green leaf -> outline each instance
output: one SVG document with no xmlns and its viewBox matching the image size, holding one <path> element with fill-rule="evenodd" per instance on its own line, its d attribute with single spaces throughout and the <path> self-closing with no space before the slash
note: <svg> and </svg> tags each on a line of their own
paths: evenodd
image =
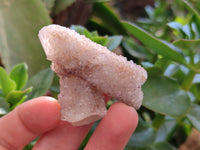
<svg viewBox="0 0 200 150">
<path fill-rule="evenodd" d="M 113 50 L 117 48 L 121 43 L 123 37 L 121 36 L 110 36 L 109 38 L 108 36 L 108 41 L 106 45 L 107 48 L 112 51 Z"/>
<path fill-rule="evenodd" d="M 188 118 L 195 128 L 197 128 L 200 132 L 200 106 L 196 104 L 192 104 L 192 106 L 189 113 L 187 114 L 187 118 Z"/>
<path fill-rule="evenodd" d="M 126 32 L 120 21 L 118 17 L 112 10 L 109 6 L 103 3 L 95 3 L 94 7 L 93 9 L 96 16 L 97 17 L 101 20 L 100 22 L 102 26 L 103 26 L 108 29 L 108 30 L 114 34 L 121 34 L 126 35 Z"/>
<path fill-rule="evenodd" d="M 92 37 L 97 36 L 98 36 L 98 32 L 96 31 L 92 31 L 94 32 L 90 32 L 90 33 Z"/>
<path fill-rule="evenodd" d="M 182 0 L 182 1 L 188 9 L 192 12 L 193 12 L 193 14 L 197 17 L 199 22 L 200 22 L 200 15 L 197 10 L 196 11 L 194 7 L 193 9 L 193 7 L 190 3 L 185 0 Z"/>
<path fill-rule="evenodd" d="M 165 71 L 169 65 L 170 64 L 170 60 L 165 58 L 161 58 L 157 60 L 154 65 L 156 67 L 160 67 L 158 68 L 162 69 L 163 72 L 165 72 Z"/>
<path fill-rule="evenodd" d="M 57 14 L 65 9 L 74 3 L 76 0 L 56 0 L 56 2 L 54 8 L 54 12 Z"/>
<path fill-rule="evenodd" d="M 148 74 L 149 78 L 151 76 L 155 76 L 153 77 L 158 76 L 159 76 L 163 74 L 163 70 L 159 67 L 157 67 L 153 66 L 155 67 L 150 67 L 146 68 L 146 70 Z"/>
<path fill-rule="evenodd" d="M 84 27 L 80 25 L 73 25 L 69 28 L 73 30 L 74 30 L 79 33 L 79 34 L 84 35 L 88 38 L 92 40 L 92 41 L 102 45 L 102 46 L 106 46 L 108 49 L 113 50 L 119 46 L 121 42 L 122 38 L 122 36 L 109 36 L 111 37 L 103 36 L 99 36 L 97 31 L 90 32 Z"/>
<path fill-rule="evenodd" d="M 2 90 L 4 98 L 5 97 L 6 97 L 9 92 L 16 89 L 16 85 L 14 81 L 10 79 L 5 70 L 1 67 L 0 68 L 0 86 Z"/>
<path fill-rule="evenodd" d="M 29 1 L 25 0 L 1 0 L 0 3 L 0 51 L 2 58 L 3 63 L 8 72 L 13 66 L 19 63 L 24 62 L 29 66 L 29 71 L 30 75 L 34 74 L 39 71 L 45 68 L 49 67 L 50 63 L 46 60 L 46 56 L 39 41 L 38 37 L 38 33 L 41 28 L 46 25 L 51 24 L 51 20 L 43 4 L 40 0 L 33 0 Z"/>
<path fill-rule="evenodd" d="M 156 137 L 156 131 L 149 125 L 143 121 L 140 120 L 139 124 L 136 130 L 131 137 L 127 145 L 127 148 L 139 148 L 146 147 L 152 144 L 154 141 Z"/>
<path fill-rule="evenodd" d="M 186 61 L 183 56 L 179 53 L 181 50 L 171 44 L 164 41 L 158 39 L 150 34 L 139 27 L 133 24 L 127 23 L 128 22 L 123 22 L 124 27 L 139 40 L 145 45 L 149 47 L 153 51 L 154 51 L 159 54 L 163 56 L 176 62 L 178 62 L 182 64 L 186 65 Z"/>
<path fill-rule="evenodd" d="M 188 10 L 192 12 L 194 15 L 193 19 L 194 17 L 194 23 L 195 21 L 197 31 L 194 32 L 199 32 L 195 35 L 199 35 L 196 37 L 199 38 L 200 28 L 200 15 L 198 11 L 187 1 L 185 0 L 181 0 L 185 5 L 187 9 L 188 7 Z"/>
<path fill-rule="evenodd" d="M 73 25 L 69 28 L 77 32 L 82 35 L 84 35 L 88 38 L 91 38 L 92 36 L 92 34 L 84 27 L 80 25 Z M 93 32 L 93 34 L 94 34 L 94 33 Z M 97 35 L 98 37 L 98 34 Z"/>
<path fill-rule="evenodd" d="M 11 71 L 9 76 L 10 76 L 11 79 L 15 81 L 16 85 L 16 90 L 21 90 L 25 85 L 28 79 L 28 71 L 27 73 L 28 68 L 26 64 L 24 63 L 20 64 L 19 64 L 13 67 Z"/>
<path fill-rule="evenodd" d="M 187 93 L 181 90 L 178 83 L 174 80 L 167 77 L 161 76 L 157 76 L 155 77 L 149 77 L 145 84 L 144 84 L 142 89 L 143 89 L 144 94 L 143 105 L 144 106 L 156 112 L 158 112 L 162 114 L 168 115 L 175 118 L 183 117 L 189 110 L 190 108 L 190 101 L 188 96 Z"/>
<path fill-rule="evenodd" d="M 200 91 L 199 93 L 200 89 L 200 83 L 196 83 L 192 85 L 191 90 L 191 91 L 198 100 L 200 100 Z"/>
<path fill-rule="evenodd" d="M 44 95 L 46 92 L 50 87 L 53 80 L 54 74 L 52 70 L 48 68 L 49 69 L 46 69 L 38 73 L 34 76 L 27 82 L 26 87 L 33 87 L 32 92 L 28 94 L 28 96 L 27 100 Z"/>
<path fill-rule="evenodd" d="M 153 58 L 153 54 L 148 51 L 150 50 L 148 50 L 143 46 L 139 45 L 138 43 L 134 42 L 132 38 L 125 38 L 122 43 L 122 44 L 125 49 L 131 56 L 143 59 L 147 59 L 152 60 Z"/>
<path fill-rule="evenodd" d="M 108 42 L 108 38 L 106 37 L 102 37 L 98 36 L 96 37 L 91 37 L 91 39 L 92 41 L 97 43 L 103 46 L 106 46 Z"/>
<path fill-rule="evenodd" d="M 194 40 L 188 40 L 182 39 L 180 40 L 174 41 L 173 44 L 178 47 L 184 49 L 200 53 L 200 39 Z"/>
<path fill-rule="evenodd" d="M 32 88 L 29 88 L 23 91 L 18 91 L 14 90 L 9 93 L 6 97 L 6 100 L 9 104 L 14 105 L 15 105 L 21 101 L 26 94 L 31 92 Z"/>
<path fill-rule="evenodd" d="M 162 142 L 166 141 L 173 132 L 175 130 L 177 123 L 176 119 L 167 117 L 164 118 L 167 118 L 157 131 L 157 136 L 155 141 L 158 142 Z"/>
<path fill-rule="evenodd" d="M 173 29 L 179 31 L 183 36 L 185 39 L 187 36 L 187 31 L 186 33 L 183 29 L 183 27 L 180 23 L 173 21 L 175 22 L 172 22 L 168 23 L 168 26 Z"/>
<path fill-rule="evenodd" d="M 8 103 L 3 99 L 5 98 L 0 97 L 0 115 L 4 115 L 8 113 L 9 112 L 9 108 Z"/>
</svg>

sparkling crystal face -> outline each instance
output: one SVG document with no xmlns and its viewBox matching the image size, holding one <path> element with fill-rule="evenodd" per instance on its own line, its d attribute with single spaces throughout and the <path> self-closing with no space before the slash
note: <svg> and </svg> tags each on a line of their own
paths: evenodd
<svg viewBox="0 0 200 150">
<path fill-rule="evenodd" d="M 40 30 L 39 37 L 48 59 L 52 61 L 52 68 L 60 77 L 60 94 L 58 98 L 61 105 L 61 109 L 62 119 L 71 122 L 75 125 L 81 125 L 90 123 L 104 116 L 106 112 L 103 96 L 104 93 L 114 97 L 118 100 L 136 108 L 137 109 L 141 106 L 142 102 L 143 94 L 141 90 L 141 85 L 146 81 L 147 75 L 146 71 L 140 66 L 135 64 L 131 61 L 127 61 L 125 57 L 116 55 L 108 50 L 107 48 L 93 42 L 84 36 L 79 34 L 74 31 L 67 28 L 56 25 L 50 25 Z"/>
</svg>

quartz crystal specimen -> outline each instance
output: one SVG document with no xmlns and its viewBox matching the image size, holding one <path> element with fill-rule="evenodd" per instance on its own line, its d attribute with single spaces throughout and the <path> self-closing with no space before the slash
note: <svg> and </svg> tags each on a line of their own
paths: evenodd
<svg viewBox="0 0 200 150">
<path fill-rule="evenodd" d="M 107 49 L 107 48 L 93 42 L 89 39 L 68 28 L 57 25 L 49 25 L 41 29 L 39 33 L 39 38 L 49 61 L 52 61 L 51 69 L 56 72 L 60 78 L 60 93 L 58 97 L 58 100 L 61 105 L 61 111 L 62 119 L 72 123 L 74 125 L 82 125 L 91 123 L 103 117 L 106 113 L 106 107 L 105 107 L 103 94 L 105 93 L 113 97 L 119 101 L 123 102 L 137 109 L 142 105 L 143 94 L 141 90 L 141 85 L 147 80 L 147 72 L 140 66 L 135 64 L 131 61 L 127 61 L 125 57 L 116 55 Z"/>
</svg>

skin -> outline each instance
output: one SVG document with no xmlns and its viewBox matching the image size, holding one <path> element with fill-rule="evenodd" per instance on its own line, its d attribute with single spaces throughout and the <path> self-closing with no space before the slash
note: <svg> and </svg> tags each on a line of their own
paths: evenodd
<svg viewBox="0 0 200 150">
<path fill-rule="evenodd" d="M 11 112 L 5 116 L 0 119 L 0 150 L 20 150 L 24 147 L 30 142 L 37 137 L 40 136 L 39 140 L 38 140 L 33 149 L 34 150 L 56 150 L 77 150 L 83 140 L 92 126 L 92 124 L 76 127 L 72 126 L 70 123 L 66 122 L 60 120 L 60 106 L 55 99 L 48 97 L 39 97 L 24 103 L 19 106 Z M 134 108 L 128 106 L 119 102 L 112 105 L 109 109 L 107 114 L 101 121 L 94 132 L 84 150 L 123 150 L 128 141 L 135 129 L 137 125 L 138 121 L 138 117 L 137 113 Z"/>
</svg>

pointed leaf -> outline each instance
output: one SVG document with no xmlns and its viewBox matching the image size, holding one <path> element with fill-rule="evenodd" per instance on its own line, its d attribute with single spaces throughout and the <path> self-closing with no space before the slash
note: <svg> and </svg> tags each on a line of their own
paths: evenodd
<svg viewBox="0 0 200 150">
<path fill-rule="evenodd" d="M 133 41 L 133 39 L 129 38 L 125 38 L 122 43 L 122 44 L 125 49 L 131 56 L 143 59 L 147 59 L 152 60 L 153 58 L 153 54 L 148 51 L 145 47 L 140 45 Z"/>
<path fill-rule="evenodd" d="M 158 112 L 162 114 L 168 115 L 175 118 L 182 117 L 189 111 L 190 107 L 190 101 L 188 96 L 187 93 L 181 90 L 178 83 L 174 80 L 167 77 L 161 76 L 158 76 L 154 77 L 149 77 L 145 84 L 143 86 L 144 97 L 143 102 L 143 106 L 144 106 L 156 112 Z"/>
<path fill-rule="evenodd" d="M 174 46 L 169 43 L 166 42 L 158 39 L 134 24 L 126 23 L 128 22 L 123 22 L 123 24 L 125 28 L 145 45 L 149 47 L 149 48 L 159 54 L 176 62 L 178 62 L 182 64 L 186 64 L 186 61 L 183 56 L 179 53 L 181 50 Z"/>
<path fill-rule="evenodd" d="M 122 39 L 122 36 L 111 36 L 109 37 L 108 38 L 108 43 L 106 45 L 107 48 L 112 51 L 113 50 L 117 48 L 121 43 Z"/>
<path fill-rule="evenodd" d="M 53 80 L 54 74 L 52 70 L 48 68 L 49 69 L 46 69 L 38 73 L 34 76 L 27 82 L 26 87 L 32 87 L 32 92 L 28 94 L 28 96 L 27 100 L 37 97 L 42 96 L 45 94 L 50 87 L 51 84 Z"/>
<path fill-rule="evenodd" d="M 10 79 L 5 70 L 1 67 L 0 68 L 0 86 L 2 90 L 4 98 L 5 97 L 6 97 L 9 92 L 16 89 L 16 85 L 14 81 Z"/>
<path fill-rule="evenodd" d="M 0 97 L 0 115 L 4 115 L 8 113 L 9 112 L 9 108 L 8 103 L 3 99 L 5 98 Z"/>
<path fill-rule="evenodd" d="M 185 7 L 186 5 L 188 9 L 192 12 L 193 12 L 196 17 L 197 17 L 199 23 L 200 21 L 200 15 L 197 10 L 196 11 L 194 7 L 193 9 L 193 7 L 188 1 L 184 0 L 181 1 L 185 4 Z"/>
<path fill-rule="evenodd" d="M 82 35 L 85 35 L 87 38 L 91 38 L 92 36 L 90 32 L 84 27 L 80 25 L 73 25 L 69 28 L 71 29 Z M 98 35 L 97 34 L 97 36 L 98 36 Z"/>
<path fill-rule="evenodd" d="M 19 64 L 13 67 L 10 73 L 10 78 L 15 81 L 16 85 L 16 90 L 21 90 L 25 85 L 27 81 L 28 77 L 28 71 L 27 73 L 28 68 L 26 64 L 24 63 L 20 64 Z"/>
<path fill-rule="evenodd" d="M 98 37 L 91 37 L 91 39 L 92 41 L 97 43 L 103 46 L 106 46 L 108 42 L 108 38 L 106 37 L 96 36 Z"/>
<path fill-rule="evenodd" d="M 9 93 L 6 97 L 6 101 L 10 104 L 12 105 L 16 105 L 17 103 L 21 101 L 26 94 L 31 92 L 32 88 L 29 88 L 23 91 L 18 91 L 14 90 Z"/>
<path fill-rule="evenodd" d="M 3 63 L 9 72 L 14 65 L 19 63 L 24 62 L 29 66 L 29 71 L 30 75 L 35 73 L 47 67 L 51 64 L 45 59 L 46 57 L 38 38 L 38 32 L 42 27 L 51 23 L 50 18 L 43 4 L 40 0 L 33 0 L 29 1 L 25 0 L 0 0 L 0 51 L 2 58 Z"/>
<path fill-rule="evenodd" d="M 172 22 L 168 23 L 168 26 L 173 29 L 179 31 L 183 36 L 181 37 L 187 38 L 187 33 L 183 30 L 183 26 L 179 23 L 174 21 L 175 22 Z"/>
<path fill-rule="evenodd" d="M 195 52 L 199 52 L 200 54 L 200 39 L 194 40 L 188 40 L 183 39 L 175 41 L 174 40 L 173 44 L 178 47 L 183 49 L 190 50 Z"/>
<path fill-rule="evenodd" d="M 200 30 L 200 15 L 198 11 L 187 1 L 185 0 L 181 0 L 185 5 L 187 9 L 188 7 L 189 12 L 190 10 L 194 15 L 193 19 L 194 17 L 194 23 L 195 21 L 197 31 L 195 31 L 199 33 L 196 33 L 197 37 L 198 38 L 199 38 Z"/>
</svg>

